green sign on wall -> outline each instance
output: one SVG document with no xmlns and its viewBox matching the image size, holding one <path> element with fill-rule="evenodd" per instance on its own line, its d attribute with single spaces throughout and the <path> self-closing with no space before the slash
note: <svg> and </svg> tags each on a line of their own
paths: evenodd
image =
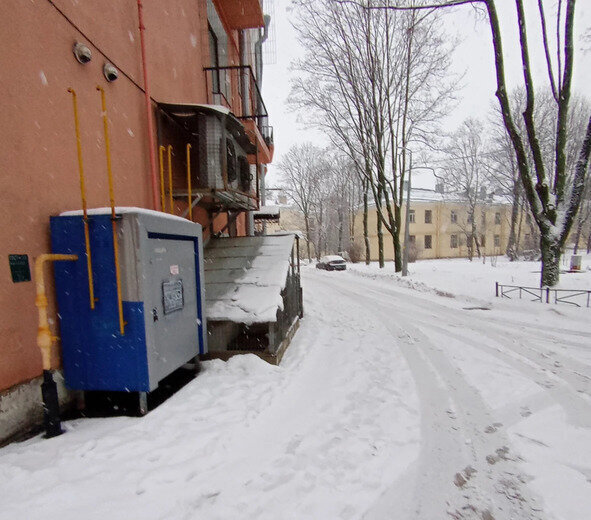
<svg viewBox="0 0 591 520">
<path fill-rule="evenodd" d="M 29 265 L 28 255 L 9 254 L 9 264 L 11 272 L 13 283 L 31 281 L 31 277 Z"/>
</svg>

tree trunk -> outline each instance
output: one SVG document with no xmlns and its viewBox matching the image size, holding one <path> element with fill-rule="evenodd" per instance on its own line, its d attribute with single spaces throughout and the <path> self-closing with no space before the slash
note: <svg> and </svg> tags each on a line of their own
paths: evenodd
<svg viewBox="0 0 591 520">
<path fill-rule="evenodd" d="M 338 233 L 338 251 L 343 251 L 343 247 L 344 223 L 344 216 L 342 206 L 338 211 L 339 218 Z"/>
<path fill-rule="evenodd" d="M 559 242 L 556 240 L 549 240 L 542 235 L 540 242 L 542 258 L 541 286 L 544 287 L 548 286 L 550 287 L 554 286 L 558 283 L 560 272 L 560 264 L 561 250 Z"/>
<path fill-rule="evenodd" d="M 579 247 L 579 242 L 581 237 L 584 221 L 581 215 L 579 215 L 574 241 L 574 245 L 573 254 L 577 255 Z"/>
<path fill-rule="evenodd" d="M 309 216 L 305 215 L 305 220 L 306 240 L 308 261 L 311 262 L 311 256 L 310 239 L 311 241 L 310 233 Z"/>
<path fill-rule="evenodd" d="M 515 249 L 514 251 L 517 259 L 519 258 L 519 254 L 521 247 L 521 243 L 522 231 L 523 227 L 524 213 L 525 213 L 524 208 L 527 208 L 527 212 L 529 209 L 526 204 L 528 203 L 522 199 L 519 204 L 518 213 L 519 213 L 517 231 L 515 242 Z"/>
<path fill-rule="evenodd" d="M 385 264 L 384 257 L 384 252 L 383 229 L 383 224 L 380 216 L 376 213 L 377 220 L 377 226 L 378 248 L 378 259 L 380 268 L 384 268 Z M 378 187 L 378 195 L 380 202 L 382 196 L 381 189 L 382 188 Z M 378 212 L 378 204 L 376 204 L 376 212 Z"/>
<path fill-rule="evenodd" d="M 378 255 L 379 267 L 382 268 L 385 266 L 384 254 L 384 250 L 383 231 L 382 229 L 383 225 L 381 220 L 378 216 L 377 223 L 377 227 L 378 249 Z"/>
<path fill-rule="evenodd" d="M 395 215 L 395 219 L 397 226 L 395 233 L 393 235 L 394 250 L 394 254 L 395 272 L 401 272 L 403 260 L 402 255 L 402 249 L 400 241 L 401 206 L 397 204 L 394 208 Z"/>
<path fill-rule="evenodd" d="M 477 235 L 477 231 L 475 221 L 475 217 L 473 214 L 473 219 L 471 231 L 474 245 L 475 245 L 478 258 L 481 258 L 481 253 L 480 246 Z"/>
<path fill-rule="evenodd" d="M 510 227 L 510 232 L 507 245 L 506 254 L 510 261 L 514 261 L 518 258 L 517 235 L 517 223 L 519 214 L 520 200 L 520 191 L 519 189 L 520 183 L 515 180 L 513 188 L 513 197 Z"/>
<path fill-rule="evenodd" d="M 369 265 L 371 260 L 370 255 L 370 243 L 369 239 L 368 218 L 368 190 L 366 185 L 363 197 L 363 232 L 365 248 L 365 261 L 366 265 Z"/>
</svg>

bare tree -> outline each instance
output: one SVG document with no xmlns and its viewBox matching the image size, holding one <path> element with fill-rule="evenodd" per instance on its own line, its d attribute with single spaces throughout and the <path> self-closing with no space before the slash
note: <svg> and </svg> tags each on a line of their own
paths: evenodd
<svg viewBox="0 0 591 520">
<path fill-rule="evenodd" d="M 380 266 L 384 266 L 382 228 L 386 228 L 393 241 L 396 269 L 400 271 L 402 259 L 399 235 L 401 227 L 402 186 L 406 169 L 407 152 L 411 139 L 425 139 L 434 123 L 449 105 L 452 89 L 451 83 L 441 80 L 449 66 L 450 43 L 443 39 L 439 17 L 428 17 L 415 12 L 398 15 L 382 11 L 371 11 L 355 5 L 344 6 L 335 4 L 329 0 L 294 0 L 298 18 L 295 25 L 304 48 L 308 50 L 304 58 L 294 64 L 300 74 L 294 80 L 290 103 L 298 108 L 305 109 L 308 119 L 324 130 L 335 144 L 346 151 L 371 192 L 377 209 L 378 251 Z"/>
<path fill-rule="evenodd" d="M 466 243 L 469 259 L 472 260 L 475 250 L 477 255 L 481 256 L 480 248 L 481 244 L 480 235 L 482 221 L 478 211 L 486 201 L 490 188 L 489 177 L 484 166 L 484 156 L 485 152 L 483 135 L 484 125 L 480 120 L 470 118 L 464 121 L 458 130 L 451 134 L 445 147 L 446 162 L 443 167 L 443 173 L 439 178 L 446 187 L 446 193 L 458 198 L 467 206 L 467 214 L 465 219 L 461 218 L 457 221 L 466 237 Z"/>
<path fill-rule="evenodd" d="M 290 198 L 303 215 L 306 238 L 308 260 L 312 259 L 310 244 L 312 237 L 311 231 L 312 227 L 311 223 L 318 206 L 319 190 L 323 183 L 323 176 L 326 170 L 322 157 L 323 153 L 322 149 L 309 143 L 304 143 L 293 146 L 283 157 L 278 167 L 282 174 L 283 187 Z"/>
<path fill-rule="evenodd" d="M 548 24 L 543 0 L 538 0 L 538 19 L 546 61 L 546 72 L 555 103 L 554 110 L 556 115 L 555 146 L 549 160 L 545 161 L 539 137 L 540 129 L 534 118 L 536 98 L 530 55 L 528 33 L 529 28 L 525 13 L 524 0 L 515 0 L 523 76 L 523 83 L 526 94 L 525 108 L 522 114 L 526 132 L 520 131 L 515 119 L 505 77 L 505 56 L 503 45 L 501 27 L 495 0 L 449 0 L 418 2 L 410 1 L 394 4 L 374 4 L 348 0 L 331 0 L 336 5 L 347 6 L 354 5 L 370 11 L 378 10 L 405 11 L 425 10 L 432 12 L 444 7 L 470 5 L 483 7 L 487 14 L 492 37 L 497 83 L 496 95 L 500 104 L 503 121 L 513 147 L 523 188 L 534 218 L 540 232 L 540 245 L 542 256 L 541 286 L 553 286 L 558 283 L 561 252 L 569 234 L 581 202 L 591 150 L 591 116 L 587 121 L 583 142 L 577 153 L 577 160 L 573 171 L 567 171 L 567 126 L 570 110 L 574 57 L 574 40 L 575 0 L 558 1 L 553 18 L 557 36 L 555 56 L 551 51 Z M 533 168 L 528 161 L 529 153 L 533 159 Z M 552 169 L 547 168 L 548 163 L 552 163 Z"/>
<path fill-rule="evenodd" d="M 518 256 L 521 224 L 525 213 L 529 211 L 510 138 L 503 123 L 502 116 L 497 106 L 491 117 L 491 126 L 492 130 L 486 164 L 493 180 L 504 193 L 512 198 L 512 213 L 507 255 L 513 260 Z M 549 88 L 538 92 L 534 113 L 534 120 L 539 130 L 538 137 L 546 170 L 552 170 L 553 151 L 555 147 L 556 110 L 554 110 L 555 100 Z M 576 168 L 577 154 L 581 147 L 586 128 L 587 118 L 591 110 L 588 102 L 582 96 L 573 96 L 567 124 L 566 169 L 569 180 Z M 524 120 L 520 116 L 526 105 L 526 93 L 521 89 L 515 89 L 511 95 L 512 107 L 515 123 L 522 134 L 526 132 Z M 530 170 L 536 167 L 530 150 L 527 150 L 527 159 Z"/>
</svg>

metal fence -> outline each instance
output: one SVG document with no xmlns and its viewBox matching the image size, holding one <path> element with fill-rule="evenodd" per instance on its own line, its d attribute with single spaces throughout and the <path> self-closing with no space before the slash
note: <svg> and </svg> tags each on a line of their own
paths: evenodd
<svg viewBox="0 0 591 520">
<path fill-rule="evenodd" d="M 556 289 L 548 287 L 539 288 L 501 284 L 496 282 L 495 286 L 496 296 L 509 299 L 516 298 L 522 299 L 527 298 L 531 301 L 537 301 L 548 304 L 553 303 L 555 304 L 562 303 L 573 305 L 577 307 L 585 307 L 589 308 L 591 305 L 591 290 L 563 289 Z"/>
</svg>

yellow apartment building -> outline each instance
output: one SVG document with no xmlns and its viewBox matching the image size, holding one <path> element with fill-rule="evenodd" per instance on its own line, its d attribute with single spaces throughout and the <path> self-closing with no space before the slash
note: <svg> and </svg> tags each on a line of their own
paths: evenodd
<svg viewBox="0 0 591 520">
<path fill-rule="evenodd" d="M 409 236 L 416 252 L 416 259 L 468 257 L 467 241 L 472 225 L 469 221 L 469 208 L 466 202 L 450 194 L 443 194 L 433 190 L 416 188 L 411 191 Z M 481 253 L 488 256 L 505 254 L 507 246 L 510 228 L 511 204 L 498 196 L 491 200 L 477 204 L 475 215 L 475 222 Z M 370 251 L 372 260 L 378 260 L 377 212 L 374 205 L 369 210 Z M 390 235 L 384 227 L 384 255 L 386 260 L 393 260 L 393 244 Z M 362 238 L 362 212 L 359 213 L 356 236 Z M 404 236 L 404 220 L 406 209 L 405 204 L 402 211 L 403 225 L 400 238 L 402 244 Z"/>
</svg>

